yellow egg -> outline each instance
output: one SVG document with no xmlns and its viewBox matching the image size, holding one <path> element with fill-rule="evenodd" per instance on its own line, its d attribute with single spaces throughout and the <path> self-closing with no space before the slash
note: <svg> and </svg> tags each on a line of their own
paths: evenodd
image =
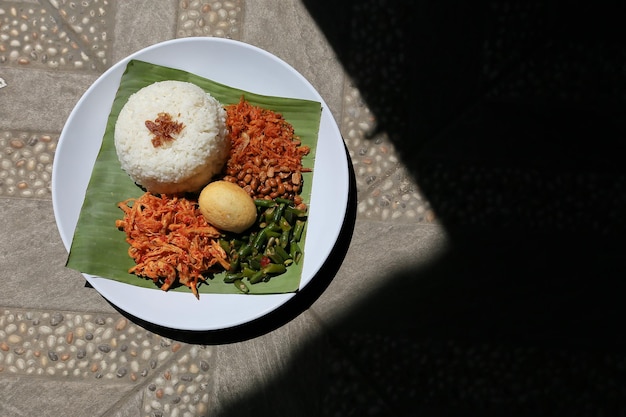
<svg viewBox="0 0 626 417">
<path fill-rule="evenodd" d="M 244 189 L 233 183 L 225 181 L 215 181 L 208 184 L 200 193 L 198 202 L 200 210 L 207 222 L 220 230 L 237 233 L 242 233 L 255 223 L 257 216 L 257 211 L 256 206 L 253 200 Z"/>
</svg>

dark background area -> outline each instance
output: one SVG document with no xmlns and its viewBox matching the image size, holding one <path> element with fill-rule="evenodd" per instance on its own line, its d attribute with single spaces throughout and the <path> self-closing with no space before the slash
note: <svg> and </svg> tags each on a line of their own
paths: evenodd
<svg viewBox="0 0 626 417">
<path fill-rule="evenodd" d="M 365 301 L 337 330 L 340 339 L 353 349 L 358 365 L 371 371 L 367 377 L 385 399 L 386 408 L 374 408 L 380 415 L 613 415 L 626 415 L 626 339 L 624 335 L 626 283 L 625 250 L 626 182 L 623 144 L 626 132 L 626 28 L 622 20 L 626 15 L 623 2 L 579 4 L 561 1 L 331 1 L 306 0 L 306 6 L 324 32 L 378 122 L 378 133 L 389 137 L 448 233 L 451 243 L 449 253 L 425 270 L 406 269 L 373 299 Z M 397 285 L 403 285 L 405 297 L 398 297 Z M 383 329 L 378 339 L 371 335 L 373 329 Z"/>
<path fill-rule="evenodd" d="M 622 148 L 626 132 L 626 7 L 621 3 L 576 5 L 565 1 L 467 1 L 444 2 L 417 0 L 304 0 L 305 5 L 318 24 L 378 122 L 371 140 L 382 135 L 390 138 L 451 240 L 447 253 L 424 268 L 407 267 L 388 280 L 389 284 L 354 309 L 332 330 L 329 345 L 349 353 L 346 364 L 333 361 L 313 343 L 274 381 L 249 396 L 247 404 L 266 401 L 263 392 L 283 390 L 286 401 L 306 415 L 353 416 L 626 416 L 626 340 L 624 327 L 626 287 L 626 170 Z M 353 195 L 346 230 L 319 286 L 311 288 L 300 305 L 281 310 L 277 314 L 292 318 L 311 304 L 340 266 L 350 240 L 355 211 Z M 205 336 L 198 343 L 221 343 L 254 337 L 259 334 L 238 328 L 229 334 Z M 223 415 L 257 415 L 253 406 L 235 405 Z M 290 394 L 304 383 L 309 384 L 308 395 L 294 399 Z M 271 319 L 254 332 L 271 330 L 282 322 Z M 290 407 L 276 404 L 276 416 Z"/>
</svg>

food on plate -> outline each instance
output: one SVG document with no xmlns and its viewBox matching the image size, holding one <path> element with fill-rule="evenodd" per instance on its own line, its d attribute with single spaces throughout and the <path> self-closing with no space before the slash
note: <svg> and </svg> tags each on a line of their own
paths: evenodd
<svg viewBox="0 0 626 417">
<path fill-rule="evenodd" d="M 198 199 L 199 207 L 207 222 L 221 230 L 229 232 L 241 233 L 248 229 L 255 223 L 257 215 L 257 210 L 253 200 L 243 189 L 236 184 L 225 181 L 213 181 L 206 186 L 201 192 Z"/>
<path fill-rule="evenodd" d="M 226 271 L 225 282 L 232 283 L 243 292 L 247 292 L 247 285 L 266 281 L 285 272 L 288 266 L 301 260 L 302 254 L 299 244 L 307 217 L 307 207 L 300 195 L 303 183 L 302 173 L 311 171 L 303 167 L 301 159 L 311 151 L 294 134 L 293 126 L 277 112 L 252 105 L 242 97 L 238 103 L 224 107 L 197 85 L 176 81 L 162 81 L 150 85 L 133 94 L 121 111 L 115 127 L 115 145 L 122 167 L 134 181 L 147 190 L 140 198 L 123 201 L 117 205 L 124 211 L 124 218 L 116 221 L 116 226 L 125 232 L 130 247 L 128 253 L 136 263 L 128 272 L 151 280 L 165 291 L 178 284 L 187 285 L 198 298 L 198 285 L 214 272 Z"/>
<path fill-rule="evenodd" d="M 168 80 L 152 83 L 132 94 L 120 112 L 115 126 L 114 141 L 117 154 L 123 170 L 139 185 L 149 192 L 160 194 L 178 194 L 200 191 L 213 177 L 221 172 L 228 157 L 230 144 L 225 125 L 226 114 L 222 105 L 214 98 L 197 85 L 187 82 Z"/>
<path fill-rule="evenodd" d="M 255 226 L 243 235 L 225 236 L 220 239 L 220 244 L 228 255 L 230 262 L 230 266 L 224 280 L 235 285 L 240 291 L 247 293 L 249 289 L 246 283 L 255 284 L 268 281 L 272 277 L 284 273 L 291 264 L 300 262 L 302 255 L 302 250 L 299 244 L 303 235 L 307 214 L 306 210 L 295 207 L 293 201 L 279 198 L 273 200 L 263 199 L 255 199 L 254 204 L 259 208 Z"/>
<path fill-rule="evenodd" d="M 254 198 L 281 198 L 293 200 L 298 204 L 303 203 L 299 195 L 302 188 L 302 172 L 311 171 L 302 167 L 302 157 L 310 153 L 310 148 L 301 144 L 300 140 L 294 134 L 293 126 L 284 119 L 282 115 L 271 110 L 252 105 L 242 97 L 238 103 L 226 106 L 227 116 L 226 122 L 232 142 L 230 156 L 226 164 L 224 180 L 238 184 Z"/>
<path fill-rule="evenodd" d="M 136 264 L 128 271 L 142 277 L 151 279 L 163 290 L 167 290 L 177 283 L 187 286 L 198 297 L 197 285 L 205 280 L 204 274 L 214 269 L 229 269 L 230 265 L 227 259 L 227 255 L 219 243 L 221 232 L 206 222 L 196 202 L 186 198 L 159 196 L 147 192 L 140 197 L 124 201 L 117 204 L 124 212 L 124 218 L 116 221 L 116 227 L 126 232 L 126 240 L 130 245 L 128 252 Z"/>
</svg>

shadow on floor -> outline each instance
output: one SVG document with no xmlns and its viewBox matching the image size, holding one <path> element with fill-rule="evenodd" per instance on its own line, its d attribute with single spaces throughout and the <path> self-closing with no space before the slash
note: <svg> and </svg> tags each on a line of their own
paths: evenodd
<svg viewBox="0 0 626 417">
<path fill-rule="evenodd" d="M 340 13 L 328 14 L 329 2 L 305 1 L 379 122 L 379 130 L 391 139 L 445 228 L 452 244 L 447 255 L 426 269 L 406 269 L 373 298 L 356 307 L 335 332 L 386 406 L 376 412 L 382 415 L 623 415 L 626 411 L 626 338 L 620 324 L 626 313 L 626 265 L 624 261 L 626 222 L 626 165 L 621 146 L 626 133 L 626 54 L 624 28 L 619 22 L 625 6 L 576 6 L 557 1 L 436 2 L 435 1 L 343 2 Z"/>
</svg>

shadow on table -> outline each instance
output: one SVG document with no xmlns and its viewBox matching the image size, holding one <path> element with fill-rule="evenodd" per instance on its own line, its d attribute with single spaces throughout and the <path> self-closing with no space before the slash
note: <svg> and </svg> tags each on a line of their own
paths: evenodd
<svg viewBox="0 0 626 417">
<path fill-rule="evenodd" d="M 529 415 L 624 415 L 626 411 L 626 336 L 622 323 L 626 313 L 626 167 L 621 147 L 626 131 L 626 49 L 623 43 L 623 6 L 577 8 L 564 2 L 516 1 L 493 2 L 371 1 L 304 1 L 378 121 L 377 135 L 387 135 L 437 215 L 451 242 L 447 254 L 429 265 L 416 268 L 408 261 L 405 269 L 389 279 L 389 284 L 350 310 L 333 329 L 316 372 L 303 375 L 298 369 L 319 346 L 312 343 L 258 392 L 241 393 L 241 401 L 269 405 L 268 393 L 274 392 L 275 410 L 227 407 L 221 415 L 379 415 L 390 416 Z M 290 411 L 280 405 L 280 398 L 298 396 L 296 389 L 307 376 L 315 395 L 308 395 Z"/>
</svg>

